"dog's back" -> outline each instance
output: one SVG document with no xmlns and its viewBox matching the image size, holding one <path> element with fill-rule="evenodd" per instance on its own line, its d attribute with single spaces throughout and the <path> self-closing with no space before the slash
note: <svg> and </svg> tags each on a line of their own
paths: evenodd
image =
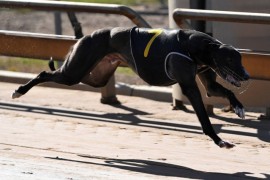
<svg viewBox="0 0 270 180">
<path fill-rule="evenodd" d="M 187 49 L 182 47 L 186 40 L 186 37 L 179 37 L 181 30 L 150 29 L 144 28 L 139 28 L 135 27 L 127 29 L 119 28 L 115 28 L 111 30 L 111 47 L 115 49 L 119 53 L 123 55 L 129 65 L 143 80 L 152 85 L 156 85 L 161 86 L 174 84 L 176 81 L 169 76 L 167 70 L 167 66 L 166 62 L 169 57 L 173 54 L 177 54 L 182 56 L 192 61 L 187 52 Z"/>
</svg>

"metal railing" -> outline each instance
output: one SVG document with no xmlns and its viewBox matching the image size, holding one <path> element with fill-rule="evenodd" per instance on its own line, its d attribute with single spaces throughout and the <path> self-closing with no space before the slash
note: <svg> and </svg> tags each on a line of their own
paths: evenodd
<svg viewBox="0 0 270 180">
<path fill-rule="evenodd" d="M 140 27 L 151 27 L 139 14 L 132 9 L 128 7 L 123 5 L 109 4 L 87 3 L 64 2 L 58 1 L 30 1 L 8 0 L 1 0 L 0 3 L 0 7 L 5 8 L 23 8 L 39 10 L 52 11 L 78 12 L 97 13 L 112 14 L 116 14 L 125 16 L 130 19 L 133 23 Z"/>
<path fill-rule="evenodd" d="M 72 36 L 55 35 L 35 33 L 28 33 L 24 32 L 10 31 L 0 30 L 0 42 L 3 44 L 0 47 L 0 55 L 7 56 L 15 57 L 32 58 L 37 59 L 48 60 L 52 57 L 54 60 L 63 61 L 71 46 L 78 41 Z"/>
<path fill-rule="evenodd" d="M 263 24 L 270 24 L 270 14 L 262 13 L 239 12 L 226 11 L 206 10 L 188 9 L 179 8 L 175 9 L 173 13 L 173 17 L 176 23 L 177 23 L 180 27 L 184 19 L 202 20 L 211 21 L 233 22 L 242 23 Z"/>
</svg>

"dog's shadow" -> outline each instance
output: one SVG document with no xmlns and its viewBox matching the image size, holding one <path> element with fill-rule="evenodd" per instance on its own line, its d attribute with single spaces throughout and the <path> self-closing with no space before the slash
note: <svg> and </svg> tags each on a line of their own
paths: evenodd
<svg viewBox="0 0 270 180">
<path fill-rule="evenodd" d="M 176 123 L 167 121 L 159 120 L 153 120 L 145 119 L 139 115 L 148 115 L 149 113 L 139 110 L 122 105 L 115 105 L 114 107 L 120 108 L 128 112 L 126 113 L 109 113 L 101 114 L 71 109 L 67 109 L 46 107 L 27 105 L 11 103 L 4 102 L 0 102 L 0 108 L 5 109 L 20 111 L 24 111 L 34 113 L 45 114 L 76 118 L 95 121 L 99 121 L 113 123 L 145 127 L 155 128 L 174 131 L 178 131 L 190 133 L 201 134 L 201 128 L 198 123 L 198 125 L 188 125 L 180 122 L 182 121 L 180 120 Z M 244 120 L 240 119 L 229 118 L 216 115 L 211 116 L 221 121 L 222 121 L 246 127 L 255 128 L 257 129 L 257 133 L 242 131 L 234 131 L 226 129 L 222 129 L 223 125 L 221 124 L 217 124 L 213 125 L 213 126 L 217 133 L 224 133 L 240 135 L 244 136 L 257 137 L 261 140 L 265 142 L 270 142 L 270 137 L 268 133 L 269 129 L 268 122 L 266 121 L 253 120 L 254 116 L 249 119 Z M 188 111 L 189 114 L 193 111 Z"/>
<path fill-rule="evenodd" d="M 209 117 L 217 119 L 220 121 L 223 121 L 227 123 L 238 125 L 244 127 L 253 128 L 257 129 L 257 137 L 261 140 L 265 142 L 270 142 L 269 129 L 269 121 L 267 120 L 261 120 L 257 119 L 258 117 L 253 115 L 247 114 L 246 115 L 246 119 L 237 118 L 227 117 L 221 116 L 217 114 L 219 113 L 212 113 L 214 114 L 209 114 Z M 222 130 L 223 125 L 221 124 L 214 124 L 213 126 L 215 130 L 218 133 L 222 133 L 220 132 L 231 134 L 242 135 L 247 136 L 254 137 L 254 133 L 244 132 L 238 131 Z M 173 109 L 176 110 L 181 110 L 187 113 L 196 113 L 191 109 L 189 109 L 185 107 L 181 107 L 180 109 Z M 230 113 L 234 114 L 234 112 L 228 112 L 226 113 Z"/>
<path fill-rule="evenodd" d="M 101 157 L 96 156 L 78 155 L 80 158 L 80 160 L 76 159 L 71 159 L 55 157 L 45 157 L 45 158 L 53 160 L 73 162 L 74 163 L 80 163 L 99 166 L 103 166 L 111 168 L 115 168 L 138 173 L 142 173 L 152 175 L 158 176 L 175 177 L 179 178 L 198 179 L 219 179 L 221 180 L 245 178 L 252 179 L 257 179 L 250 176 L 251 172 L 240 172 L 232 174 L 227 173 L 213 172 L 209 172 L 201 171 L 182 166 L 163 162 L 151 160 L 131 159 L 121 159 Z M 266 179 L 270 178 L 270 174 L 263 174 L 266 178 Z M 85 158 L 82 161 L 81 158 Z"/>
<path fill-rule="evenodd" d="M 105 113 L 105 114 L 71 109 L 55 108 L 39 106 L 10 103 L 4 102 L 0 102 L 0 108 L 4 109 L 28 112 L 41 114 L 61 116 L 64 117 L 77 118 L 86 120 L 97 121 L 112 123 L 130 125 L 135 126 L 155 128 L 174 131 L 179 131 L 191 133 L 201 134 L 200 130 L 201 130 L 200 126 L 192 125 L 181 124 L 181 120 L 179 123 L 174 123 L 166 121 L 160 120 L 154 120 L 144 119 L 143 117 L 139 117 L 136 115 L 145 115 L 149 113 L 141 111 L 128 107 L 122 105 L 118 105 L 118 108 L 123 108 L 129 111 L 129 113 Z"/>
<path fill-rule="evenodd" d="M 257 132 L 256 137 L 265 142 L 270 142 L 269 129 L 269 121 L 267 120 L 260 120 L 256 119 L 256 117 L 248 115 L 246 115 L 246 119 L 234 118 L 230 118 L 218 115 L 219 114 L 215 114 L 211 116 L 211 117 L 227 123 L 238 125 L 244 127 L 255 129 L 257 130 Z M 238 131 L 221 130 L 222 126 L 223 125 L 216 125 L 215 128 L 216 131 L 219 132 L 227 133 L 231 134 L 242 135 L 247 136 L 254 137 L 254 133 Z"/>
<path fill-rule="evenodd" d="M 133 108 L 126 106 L 125 106 L 122 104 L 114 104 L 110 105 L 110 106 L 124 110 L 130 113 L 128 114 L 130 115 L 150 115 L 150 113 L 143 111 Z"/>
</svg>

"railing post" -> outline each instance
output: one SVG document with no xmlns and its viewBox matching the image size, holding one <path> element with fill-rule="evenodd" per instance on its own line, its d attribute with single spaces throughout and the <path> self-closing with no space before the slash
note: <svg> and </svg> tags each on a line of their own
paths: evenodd
<svg viewBox="0 0 270 180">
<path fill-rule="evenodd" d="M 269 120 L 270 118 L 270 107 L 266 107 L 265 109 L 265 111 L 266 109 L 265 114 L 260 115 L 258 118 L 260 120 Z"/>
<path fill-rule="evenodd" d="M 54 17 L 55 33 L 57 35 L 62 35 L 62 23 L 61 12 L 59 11 L 55 11 L 54 13 Z M 58 67 L 62 66 L 63 62 L 61 61 L 57 61 L 57 65 Z"/>
<path fill-rule="evenodd" d="M 194 27 L 194 29 L 198 31 L 205 32 L 206 28 L 206 24 L 205 21 L 199 20 L 195 21 L 197 20 L 192 20 L 191 23 L 192 27 Z M 206 1 L 204 0 L 190 0 L 190 8 L 195 9 L 205 9 L 206 5 Z"/>
<path fill-rule="evenodd" d="M 200 31 L 206 33 L 206 22 L 203 20 L 191 20 L 191 24 L 192 28 L 198 31 Z M 204 0 L 190 0 L 190 8 L 195 9 L 205 9 L 206 7 L 206 1 Z M 214 106 L 210 104 L 205 104 L 205 108 L 208 114 L 209 115 L 213 115 L 214 113 Z"/>
<path fill-rule="evenodd" d="M 173 103 L 173 109 L 178 110 L 186 110 L 186 108 L 183 103 L 182 98 L 183 100 L 183 95 L 180 87 L 179 84 L 176 84 L 172 86 L 173 92 L 172 91 Z M 170 0 L 168 1 L 169 9 L 169 24 L 170 28 L 178 28 L 178 27 L 173 18 L 173 12 L 175 8 L 181 7 L 182 2 L 178 0 Z"/>
<path fill-rule="evenodd" d="M 120 104 L 120 103 L 117 98 L 116 96 L 115 81 L 115 76 L 113 75 L 108 82 L 106 86 L 101 88 L 101 97 L 100 102 L 104 104 Z"/>
</svg>

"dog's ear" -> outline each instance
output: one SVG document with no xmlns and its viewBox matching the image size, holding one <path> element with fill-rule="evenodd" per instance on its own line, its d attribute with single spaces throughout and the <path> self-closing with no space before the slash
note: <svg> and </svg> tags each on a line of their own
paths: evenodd
<svg viewBox="0 0 270 180">
<path fill-rule="evenodd" d="M 204 47 L 212 52 L 218 50 L 221 44 L 214 42 L 208 39 L 204 39 L 203 41 Z"/>
</svg>

